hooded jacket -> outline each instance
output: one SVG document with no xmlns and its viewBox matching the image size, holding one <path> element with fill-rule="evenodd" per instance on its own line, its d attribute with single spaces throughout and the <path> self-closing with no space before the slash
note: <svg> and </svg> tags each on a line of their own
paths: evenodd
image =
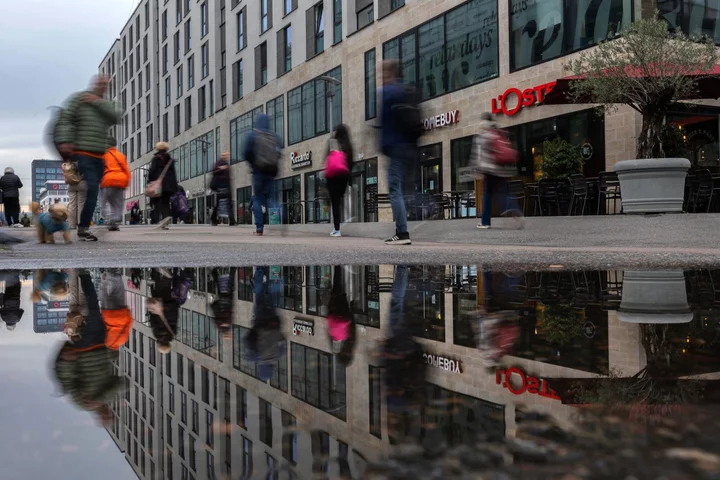
<svg viewBox="0 0 720 480">
<path fill-rule="evenodd" d="M 2 190 L 4 198 L 19 198 L 19 189 L 23 188 L 23 185 L 20 179 L 16 174 L 12 173 L 5 173 L 0 179 L 0 190 Z"/>
<path fill-rule="evenodd" d="M 274 177 L 278 174 L 277 167 L 273 172 L 271 171 L 257 172 L 254 152 L 255 148 L 255 141 L 257 136 L 257 132 L 268 132 L 272 133 L 269 129 L 269 117 L 265 114 L 259 114 L 255 119 L 255 129 L 249 133 L 245 145 L 245 150 L 243 153 L 244 159 L 249 162 L 252 167 L 254 173 L 261 173 L 270 175 Z M 273 133 L 276 139 L 276 144 L 279 153 L 281 143 L 280 139 L 277 135 Z"/>
<path fill-rule="evenodd" d="M 130 183 L 131 173 L 125 155 L 118 151 L 116 147 L 112 147 L 106 151 L 103 157 L 105 165 L 105 169 L 101 184 L 101 188 L 115 188 L 126 189 Z"/>
</svg>

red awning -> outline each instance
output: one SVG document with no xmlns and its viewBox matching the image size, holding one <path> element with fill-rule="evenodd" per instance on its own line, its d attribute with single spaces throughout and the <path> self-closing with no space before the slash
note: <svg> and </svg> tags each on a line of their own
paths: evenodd
<svg viewBox="0 0 720 480">
<path fill-rule="evenodd" d="M 705 99 L 715 99 L 720 97 L 720 65 L 716 65 L 714 68 L 708 71 L 700 72 L 689 71 L 684 74 L 697 79 L 696 94 L 682 100 Z M 552 91 L 547 93 L 541 105 L 554 105 L 571 104 L 594 103 L 587 99 L 581 99 L 578 101 L 574 101 L 567 96 L 570 90 L 571 83 L 575 81 L 582 81 L 587 75 L 582 75 L 578 76 L 569 76 L 558 79 L 556 84 Z M 640 67 L 628 65 L 620 71 L 606 70 L 602 74 L 609 76 L 622 75 L 634 78 L 657 76 L 665 75 L 668 70 L 662 67 Z"/>
</svg>

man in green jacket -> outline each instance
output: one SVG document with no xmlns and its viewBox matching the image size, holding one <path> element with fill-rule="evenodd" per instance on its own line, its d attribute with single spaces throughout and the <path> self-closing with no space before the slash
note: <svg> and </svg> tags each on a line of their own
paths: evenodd
<svg viewBox="0 0 720 480">
<path fill-rule="evenodd" d="M 67 101 L 57 120 L 54 133 L 54 142 L 63 158 L 73 158 L 77 163 L 79 172 L 87 184 L 87 197 L 81 213 L 78 228 L 78 238 L 87 241 L 97 241 L 96 237 L 88 230 L 96 207 L 100 184 L 104 171 L 103 156 L 108 147 L 107 141 L 109 128 L 119 122 L 120 114 L 112 103 L 102 98 L 110 80 L 107 76 L 99 75 L 94 80 L 89 90 L 73 94 Z"/>
</svg>

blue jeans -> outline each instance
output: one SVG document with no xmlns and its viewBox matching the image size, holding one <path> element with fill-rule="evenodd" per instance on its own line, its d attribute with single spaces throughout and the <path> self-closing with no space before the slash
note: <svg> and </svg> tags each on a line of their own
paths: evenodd
<svg viewBox="0 0 720 480">
<path fill-rule="evenodd" d="M 491 225 L 491 221 L 493 198 L 497 201 L 501 201 L 503 206 L 503 211 L 521 212 L 516 200 L 508 198 L 507 183 L 505 178 L 485 174 L 483 187 L 484 191 L 483 196 L 482 219 L 481 221 L 482 225 Z"/>
<path fill-rule="evenodd" d="M 393 335 L 399 335 L 404 332 L 407 333 L 407 322 L 404 321 L 404 314 L 405 298 L 408 280 L 408 267 L 405 265 L 397 265 L 391 293 L 391 300 L 390 323 Z"/>
<path fill-rule="evenodd" d="M 390 160 L 388 171 L 388 182 L 390 201 L 394 219 L 396 226 L 396 234 L 407 234 L 407 215 L 404 197 L 404 183 L 407 170 L 410 165 L 416 160 L 417 154 L 417 149 L 413 144 L 392 146 L 388 153 Z"/>
<path fill-rule="evenodd" d="M 80 215 L 79 228 L 88 228 L 92 220 L 97 205 L 100 183 L 104 174 L 105 167 L 102 159 L 79 154 L 74 157 L 78 164 L 78 170 L 87 186 L 86 200 Z"/>
<path fill-rule="evenodd" d="M 264 219 L 262 209 L 264 205 L 269 214 L 270 209 L 275 207 L 275 182 L 274 177 L 266 174 L 258 173 L 254 173 L 252 182 L 253 188 L 253 211 L 255 218 L 256 231 L 262 232 L 264 227 Z"/>
</svg>

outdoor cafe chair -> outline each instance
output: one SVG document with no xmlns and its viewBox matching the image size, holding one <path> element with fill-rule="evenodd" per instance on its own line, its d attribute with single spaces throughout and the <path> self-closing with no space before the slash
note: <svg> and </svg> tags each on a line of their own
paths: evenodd
<svg viewBox="0 0 720 480">
<path fill-rule="evenodd" d="M 608 204 L 611 200 L 613 203 L 613 212 L 616 212 L 616 202 L 621 199 L 620 183 L 616 172 L 600 172 L 598 178 L 598 204 L 597 213 L 599 216 L 602 208 L 604 213 L 606 213 Z M 622 210 L 622 201 L 621 203 L 621 212 Z"/>
<path fill-rule="evenodd" d="M 525 215 L 527 197 L 524 183 L 520 180 L 513 180 L 507 182 L 507 188 L 508 192 L 506 205 L 505 210 L 509 210 L 510 201 L 514 200 L 520 205 L 522 199 L 522 211 Z"/>
<path fill-rule="evenodd" d="M 568 215 L 574 215 L 580 202 L 582 201 L 582 207 L 580 215 L 584 215 L 588 198 L 588 185 L 585 177 L 581 174 L 575 174 L 570 176 L 569 181 L 572 189 L 571 194 L 571 203 L 568 211 Z"/>
</svg>

